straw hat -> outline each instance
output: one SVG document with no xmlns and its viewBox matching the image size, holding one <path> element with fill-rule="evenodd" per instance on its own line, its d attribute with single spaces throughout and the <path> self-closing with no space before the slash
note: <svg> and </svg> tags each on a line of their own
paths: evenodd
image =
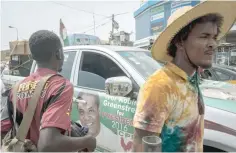
<svg viewBox="0 0 236 153">
<path fill-rule="evenodd" d="M 223 18 L 223 23 L 221 28 L 221 32 L 219 35 L 218 39 L 221 39 L 230 29 L 233 25 L 236 19 L 236 1 L 218 1 L 209 0 L 202 2 L 194 7 L 188 6 L 182 7 L 177 10 L 170 16 L 168 20 L 167 27 L 159 36 L 154 43 L 151 50 L 153 58 L 156 60 L 165 61 L 170 61 L 174 58 L 168 55 L 167 50 L 168 47 L 170 42 L 177 33 L 184 27 L 193 21 L 193 20 L 205 15 L 215 13 L 221 15 Z"/>
</svg>

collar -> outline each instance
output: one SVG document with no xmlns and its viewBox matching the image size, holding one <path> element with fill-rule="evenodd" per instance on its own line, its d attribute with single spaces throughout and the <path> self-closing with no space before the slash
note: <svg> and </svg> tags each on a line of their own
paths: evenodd
<svg viewBox="0 0 236 153">
<path fill-rule="evenodd" d="M 46 68 L 39 68 L 36 70 L 36 74 L 37 73 L 40 75 L 55 74 L 57 74 L 57 72 L 53 70 Z"/>
<path fill-rule="evenodd" d="M 195 83 L 199 84 L 200 83 L 200 79 L 197 72 L 195 72 L 193 76 L 189 77 L 191 76 L 188 76 L 186 72 L 185 72 L 180 68 L 174 64 L 170 62 L 169 61 L 166 65 L 166 68 L 180 77 L 184 80 L 190 82 L 192 84 L 197 84 Z"/>
<path fill-rule="evenodd" d="M 188 80 L 188 76 L 186 72 L 185 72 L 180 68 L 174 64 L 170 62 L 169 61 L 166 65 L 166 68 L 180 77 L 186 81 Z"/>
</svg>

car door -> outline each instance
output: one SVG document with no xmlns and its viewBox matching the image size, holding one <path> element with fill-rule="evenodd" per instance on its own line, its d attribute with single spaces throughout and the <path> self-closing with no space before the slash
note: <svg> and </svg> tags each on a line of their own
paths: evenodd
<svg viewBox="0 0 236 153">
<path fill-rule="evenodd" d="M 80 63 L 76 72 L 79 75 L 75 76 L 76 80 L 75 91 L 76 98 L 73 103 L 72 112 L 72 119 L 80 124 L 89 128 L 89 133 L 96 137 L 97 141 L 97 146 L 96 150 L 100 152 L 120 151 L 121 152 L 131 151 L 132 145 L 133 133 L 132 120 L 135 112 L 136 106 L 136 101 L 128 97 L 112 96 L 105 93 L 105 82 L 107 78 L 121 76 L 125 76 L 130 77 L 129 75 L 119 62 L 109 55 L 101 51 L 87 50 L 82 50 L 80 57 Z"/>
<path fill-rule="evenodd" d="M 217 80 L 221 81 L 225 81 L 232 80 L 230 79 L 234 77 L 225 71 L 220 69 L 215 68 L 214 71 L 216 75 L 217 79 Z"/>
</svg>

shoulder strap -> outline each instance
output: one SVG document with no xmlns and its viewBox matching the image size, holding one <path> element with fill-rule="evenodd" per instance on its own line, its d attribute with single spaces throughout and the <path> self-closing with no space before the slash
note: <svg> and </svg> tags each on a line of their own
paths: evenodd
<svg viewBox="0 0 236 153">
<path fill-rule="evenodd" d="M 32 97 L 28 102 L 28 106 L 26 111 L 23 115 L 23 119 L 18 129 L 16 136 L 17 139 L 24 142 L 25 139 L 29 130 L 30 125 L 34 116 L 35 110 L 38 103 L 38 101 L 41 95 L 41 93 L 48 79 L 58 74 L 49 74 L 41 79 L 36 87 L 35 92 L 34 92 Z"/>
<path fill-rule="evenodd" d="M 57 92 L 55 96 L 50 97 L 48 100 L 43 103 L 43 107 L 41 111 L 40 118 L 41 121 L 43 114 L 47 109 L 49 106 L 55 102 L 56 102 L 56 101 L 61 95 L 61 94 L 65 88 L 66 86 L 66 79 L 61 87 L 60 85 L 60 87 Z"/>
<path fill-rule="evenodd" d="M 20 83 L 18 83 L 13 87 L 12 91 L 13 99 L 12 103 L 13 101 L 13 123 L 14 129 L 13 127 L 14 130 L 12 131 L 16 132 L 13 134 L 15 135 L 18 128 L 17 129 L 16 116 L 17 108 L 16 110 L 17 106 L 17 96 L 18 88 Z"/>
</svg>

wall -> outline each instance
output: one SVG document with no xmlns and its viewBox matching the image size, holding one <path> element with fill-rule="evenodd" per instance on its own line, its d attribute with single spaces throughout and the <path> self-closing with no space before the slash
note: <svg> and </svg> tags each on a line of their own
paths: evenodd
<svg viewBox="0 0 236 153">
<path fill-rule="evenodd" d="M 1 53 L 1 61 L 9 61 L 10 55 L 10 50 L 2 50 Z"/>
<path fill-rule="evenodd" d="M 149 13 L 150 13 L 148 9 L 147 11 L 146 11 L 141 14 L 136 18 L 135 19 L 135 26 L 136 36 L 136 40 L 137 40 L 147 37 L 151 35 L 150 28 L 150 17 Z"/>
</svg>

